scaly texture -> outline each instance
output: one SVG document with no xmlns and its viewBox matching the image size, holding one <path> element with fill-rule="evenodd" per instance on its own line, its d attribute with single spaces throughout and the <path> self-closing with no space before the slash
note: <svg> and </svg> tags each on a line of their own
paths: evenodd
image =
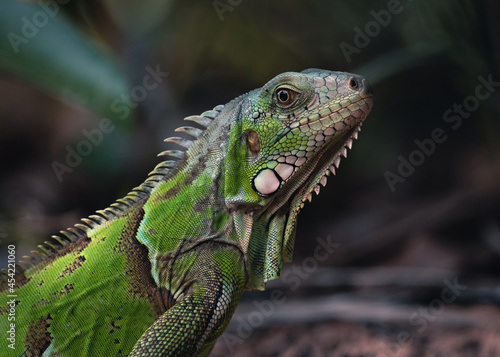
<svg viewBox="0 0 500 357">
<path fill-rule="evenodd" d="M 283 262 L 291 259 L 298 213 L 313 192 L 317 193 L 350 147 L 372 106 L 372 91 L 362 77 L 346 73 L 312 69 L 298 73 L 282 73 L 263 86 L 200 115 L 186 118 L 203 128 L 183 127 L 176 130 L 195 139 L 175 137 L 165 140 L 181 146 L 182 150 L 169 150 L 161 153 L 171 158 L 158 165 L 143 184 L 109 207 L 96 213 L 44 245 L 18 267 L 14 302 L 16 313 L 15 344 L 0 343 L 0 356 L 206 356 L 227 325 L 244 289 L 264 289 L 265 283 L 281 274 Z M 12 293 L 6 275 L 1 284 L 0 330 L 8 332 L 11 323 L 6 305 Z"/>
</svg>

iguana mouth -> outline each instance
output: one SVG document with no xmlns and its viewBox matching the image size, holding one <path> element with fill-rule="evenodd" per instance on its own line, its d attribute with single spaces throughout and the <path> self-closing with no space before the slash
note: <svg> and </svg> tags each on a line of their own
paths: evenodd
<svg viewBox="0 0 500 357">
<path fill-rule="evenodd" d="M 303 171 L 307 174 L 307 178 L 305 179 L 303 184 L 299 186 L 295 193 L 296 198 L 301 198 L 300 208 L 302 208 L 305 201 L 311 201 L 313 192 L 319 195 L 321 186 L 325 187 L 327 182 L 327 177 L 332 173 L 335 175 L 340 163 L 342 157 L 347 158 L 347 151 L 352 148 L 352 144 L 355 139 L 357 139 L 359 131 L 361 131 L 362 122 L 347 131 L 344 135 L 347 139 L 339 140 L 334 140 L 330 143 L 328 143 L 322 151 L 317 154 L 317 160 L 310 160 L 298 171 Z"/>
<path fill-rule="evenodd" d="M 337 133 L 342 137 L 337 139 L 333 139 L 328 143 L 318 152 L 306 161 L 302 166 L 298 167 L 288 181 L 284 183 L 282 189 L 279 191 L 268 210 L 268 214 L 272 214 L 278 210 L 283 204 L 291 199 L 290 210 L 290 215 L 296 216 L 303 207 L 306 201 L 311 201 L 313 192 L 319 195 L 321 186 L 326 186 L 328 176 L 333 173 L 335 175 L 337 167 L 338 169 L 342 156 L 347 157 L 347 150 L 352 148 L 353 140 L 357 138 L 362 125 L 362 121 L 350 129 Z"/>
<path fill-rule="evenodd" d="M 319 116 L 313 120 L 310 120 L 311 117 L 314 117 L 314 115 L 306 117 L 298 121 L 294 122 L 279 136 L 273 142 L 278 142 L 295 128 L 304 128 L 304 127 L 318 124 L 330 119 L 330 120 L 334 120 L 333 116 L 339 115 L 343 118 L 342 114 L 349 109 L 349 105 L 347 106 L 342 106 L 338 105 L 340 106 L 334 110 L 330 107 L 325 107 L 324 109 L 328 108 L 332 111 L 330 113 L 322 116 Z M 335 127 L 338 125 L 345 125 L 344 121 L 338 121 L 336 122 L 326 126 L 328 127 L 323 131 L 331 130 L 333 135 L 338 130 L 346 129 L 344 128 L 346 127 L 340 128 Z M 361 102 L 365 98 L 360 98 L 360 99 L 351 103 L 351 105 Z M 349 114 L 344 118 L 346 119 L 352 115 L 350 111 Z"/>
</svg>

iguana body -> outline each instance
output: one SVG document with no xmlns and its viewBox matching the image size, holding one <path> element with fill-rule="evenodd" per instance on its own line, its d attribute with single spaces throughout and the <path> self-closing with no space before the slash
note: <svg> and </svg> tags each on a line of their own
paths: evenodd
<svg viewBox="0 0 500 357">
<path fill-rule="evenodd" d="M 247 289 L 264 289 L 265 283 L 281 274 L 282 262 L 291 260 L 297 215 L 304 201 L 326 181 L 326 176 L 351 144 L 372 105 L 371 89 L 362 77 L 346 73 L 312 69 L 299 73 L 284 73 L 274 78 L 264 86 L 201 115 L 186 118 L 208 128 L 204 130 L 186 127 L 177 129 L 194 136 L 196 140 L 172 138 L 166 140 L 186 147 L 185 151 L 172 150 L 162 153 L 175 158 L 159 164 L 146 181 L 123 199 L 53 239 L 58 242 L 40 247 L 43 260 L 17 272 L 15 293 L 16 327 L 15 350 L 4 341 L 0 345 L 0 356 L 206 356 L 227 325 L 243 291 Z M 10 329 L 6 305 L 10 293 L 3 282 L 0 330 L 4 333 Z"/>
</svg>

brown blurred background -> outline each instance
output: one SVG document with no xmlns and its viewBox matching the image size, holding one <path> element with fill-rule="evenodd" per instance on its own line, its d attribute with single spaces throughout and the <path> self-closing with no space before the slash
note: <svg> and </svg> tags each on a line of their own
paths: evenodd
<svg viewBox="0 0 500 357">
<path fill-rule="evenodd" d="M 359 73 L 367 78 L 375 91 L 375 106 L 351 152 L 318 197 L 305 207 L 299 219 L 294 260 L 285 270 L 285 277 L 269 284 L 267 292 L 246 292 L 226 334 L 218 341 L 212 356 L 500 356 L 500 117 L 500 5 L 493 0 L 272 1 L 219 0 L 213 1 L 158 1 L 102 0 L 31 3 L 6 0 L 0 4 L 0 247 L 16 243 L 18 256 L 25 254 L 52 235 L 106 206 L 139 184 L 160 160 L 155 155 L 167 147 L 163 142 L 186 116 L 202 112 L 261 85 L 278 73 L 314 67 Z M 157 87 L 145 89 L 144 77 L 156 71 Z M 328 259 L 317 259 L 316 249 L 330 247 Z M 91 137 L 96 142 L 87 148 L 81 143 Z M 2 249 L 0 264 L 6 265 L 6 250 Z M 67 153 L 80 150 L 80 161 Z M 100 128 L 102 136 L 89 134 Z"/>
</svg>

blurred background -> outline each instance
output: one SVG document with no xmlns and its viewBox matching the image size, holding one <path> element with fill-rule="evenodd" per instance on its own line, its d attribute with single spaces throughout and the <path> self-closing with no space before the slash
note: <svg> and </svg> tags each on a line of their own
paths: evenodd
<svg viewBox="0 0 500 357">
<path fill-rule="evenodd" d="M 279 73 L 313 67 L 352 72 L 365 76 L 375 91 L 375 106 L 338 173 L 300 214 L 293 262 L 285 268 L 285 276 L 269 284 L 266 292 L 246 292 L 228 329 L 216 345 L 212 356 L 500 356 L 500 101 L 500 3 L 490 0 L 273 1 L 216 0 L 212 1 L 164 1 L 71 0 L 27 2 L 0 1 L 0 264 L 6 268 L 6 245 L 15 244 L 19 258 L 57 232 L 115 201 L 137 186 L 160 160 L 155 154 L 170 147 L 163 142 L 186 116 L 200 113 L 263 84 Z M 327 259 L 320 259 L 315 252 L 321 248 L 328 252 Z"/>
</svg>

